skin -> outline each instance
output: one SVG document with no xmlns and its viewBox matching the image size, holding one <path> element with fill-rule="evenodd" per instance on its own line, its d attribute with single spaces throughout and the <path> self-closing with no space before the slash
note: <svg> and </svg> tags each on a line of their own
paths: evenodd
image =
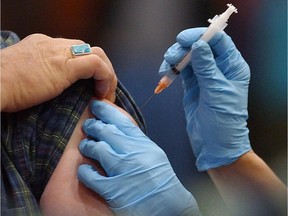
<svg viewBox="0 0 288 216">
<path fill-rule="evenodd" d="M 60 94 L 67 88 L 79 79 L 95 78 L 95 97 L 111 102 L 115 102 L 115 91 L 117 84 L 117 79 L 112 64 L 102 49 L 98 47 L 92 47 L 92 53 L 88 55 L 73 58 L 70 49 L 71 45 L 80 44 L 84 41 L 59 38 L 52 38 L 42 34 L 33 34 L 14 45 L 1 50 L 1 112 L 14 112 L 22 110 L 44 102 L 53 98 Z M 87 189 L 77 181 L 76 171 L 79 165 L 83 163 L 95 163 L 81 156 L 78 147 L 80 140 L 84 138 L 81 126 L 85 118 L 92 117 L 87 107 L 78 123 L 56 170 L 47 186 L 40 204 L 45 214 L 53 211 L 53 215 L 57 215 L 58 210 L 67 209 L 58 215 L 88 215 L 93 212 L 91 215 L 113 215 L 103 200 L 95 193 Z M 74 198 L 74 201 L 61 203 L 66 200 L 67 196 Z M 59 183 L 54 187 L 54 182 Z M 77 207 L 75 211 L 73 207 Z"/>
<path fill-rule="evenodd" d="M 1 112 L 13 112 L 25 109 L 41 103 L 53 98 L 60 94 L 73 83 L 80 79 L 94 78 L 96 83 L 95 88 L 95 97 L 108 99 L 113 102 L 115 99 L 115 91 L 117 83 L 117 78 L 111 63 L 103 50 L 98 47 L 92 47 L 92 54 L 73 58 L 70 49 L 71 45 L 80 44 L 84 41 L 59 38 L 52 38 L 42 34 L 34 34 L 25 38 L 21 41 L 14 45 L 1 50 Z"/>
<path fill-rule="evenodd" d="M 265 162 L 256 154 L 252 150 L 243 155 L 236 161 L 230 165 L 208 170 L 209 175 L 215 184 L 222 196 L 225 202 L 232 212 L 242 212 L 242 216 L 246 214 L 244 212 L 250 215 L 250 213 L 259 210 L 269 203 L 269 206 L 275 210 L 278 211 L 280 216 L 286 210 L 287 187 L 285 185 L 275 174 Z M 266 204 L 263 203 L 264 200 Z M 259 204 L 264 206 L 259 206 Z"/>
<path fill-rule="evenodd" d="M 40 201 L 40 204 L 43 214 L 47 216 L 64 216 L 62 215 L 76 216 L 80 215 L 93 216 L 97 215 L 102 216 L 108 216 L 113 215 L 113 213 L 102 198 L 94 192 L 86 188 L 83 184 L 78 181 L 77 173 L 78 167 L 82 164 L 91 164 L 105 175 L 105 173 L 101 167 L 94 161 L 82 156 L 78 149 L 80 141 L 87 137 L 81 128 L 85 119 L 94 117 L 87 107 L 79 120 L 63 154 L 45 189 Z M 121 110 L 124 114 L 129 116 L 134 123 L 137 124 L 130 115 L 122 109 L 113 104 L 116 107 Z M 111 104 L 108 100 L 104 100 Z"/>
<path fill-rule="evenodd" d="M 77 170 L 79 166 L 84 163 L 92 164 L 100 169 L 93 161 L 86 158 L 81 155 L 78 149 L 79 142 L 86 137 L 81 128 L 85 119 L 93 117 L 87 106 L 75 128 L 73 133 L 61 158 L 46 187 L 40 201 L 40 206 L 44 215 L 76 215 L 113 215 L 112 213 L 102 198 L 79 182 L 77 176 Z"/>
</svg>

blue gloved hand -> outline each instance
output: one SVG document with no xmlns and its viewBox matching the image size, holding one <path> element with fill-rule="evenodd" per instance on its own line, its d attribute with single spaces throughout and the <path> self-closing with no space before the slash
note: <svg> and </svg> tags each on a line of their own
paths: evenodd
<svg viewBox="0 0 288 216">
<path fill-rule="evenodd" d="M 101 195 L 109 204 L 111 208 L 116 215 L 131 216 L 153 216 L 200 215 L 197 204 L 191 193 L 187 191 L 177 178 L 171 166 L 165 153 L 141 131 L 138 127 L 134 125 L 129 117 L 108 103 L 101 101 L 92 101 L 91 110 L 95 116 L 102 120 L 90 119 L 86 120 L 83 127 L 85 132 L 90 139 L 83 140 L 80 144 L 79 149 L 84 156 L 94 159 L 100 162 L 107 174 L 107 176 L 100 175 L 91 165 L 80 165 L 78 172 L 78 178 L 82 182 L 89 188 Z"/>
<path fill-rule="evenodd" d="M 181 75 L 183 79 L 184 93 L 184 97 L 183 101 L 187 123 L 187 130 L 194 153 L 197 158 L 196 163 L 197 168 L 201 171 L 215 168 L 232 163 L 245 153 L 251 149 L 248 133 L 247 122 L 248 114 L 247 110 L 248 90 L 250 75 L 250 70 L 248 65 L 243 58 L 228 35 L 223 32 L 218 33 L 209 41 L 209 45 L 203 41 L 197 41 L 207 28 L 186 29 L 177 36 L 177 43 L 170 47 L 164 56 L 164 60 L 160 68 L 160 73 L 165 73 L 170 66 L 178 62 L 187 51 L 192 47 L 192 52 L 191 63 L 182 71 Z"/>
</svg>

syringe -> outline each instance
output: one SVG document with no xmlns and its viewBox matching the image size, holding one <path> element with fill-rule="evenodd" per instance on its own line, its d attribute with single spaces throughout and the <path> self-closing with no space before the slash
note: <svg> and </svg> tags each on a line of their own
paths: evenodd
<svg viewBox="0 0 288 216">
<path fill-rule="evenodd" d="M 223 31 L 228 24 L 227 23 L 228 20 L 230 16 L 233 12 L 237 14 L 237 9 L 231 4 L 227 4 L 228 8 L 225 12 L 220 15 L 216 15 L 212 20 L 208 18 L 208 22 L 211 23 L 205 33 L 201 36 L 199 40 L 204 40 L 202 41 L 208 42 L 217 32 L 222 31 Z M 182 59 L 176 64 L 173 66 L 171 66 L 171 70 L 169 70 L 163 78 L 159 81 L 158 85 L 154 91 L 155 94 L 159 94 L 162 90 L 166 89 L 176 78 L 181 72 L 188 64 L 190 61 L 192 54 L 192 50 L 190 50 L 190 51 L 186 53 Z"/>
</svg>

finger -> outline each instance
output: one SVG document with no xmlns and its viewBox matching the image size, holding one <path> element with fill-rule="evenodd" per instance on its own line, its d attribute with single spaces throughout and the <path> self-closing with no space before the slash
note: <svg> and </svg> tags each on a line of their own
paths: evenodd
<svg viewBox="0 0 288 216">
<path fill-rule="evenodd" d="M 250 78 L 250 71 L 249 66 L 242 56 L 241 54 L 236 47 L 230 36 L 229 36 L 224 32 L 222 32 L 218 34 L 219 36 L 218 41 L 214 41 L 215 43 L 210 45 L 214 55 L 217 65 L 227 79 L 230 80 L 243 81 L 247 83 L 249 82 Z"/>
<path fill-rule="evenodd" d="M 106 91 L 106 96 L 102 98 L 105 98 L 112 102 L 115 102 L 116 95 L 115 95 L 117 84 L 117 78 L 112 64 L 108 57 L 104 51 L 104 50 L 99 47 L 91 47 L 92 53 L 93 53 L 97 55 L 108 65 L 114 76 L 111 79 L 109 83 L 109 87 L 107 93 Z M 104 85 L 105 87 L 105 84 L 101 84 L 102 81 L 97 81 L 99 82 L 95 84 L 101 85 L 99 86 Z M 101 97 L 100 99 L 102 99 Z M 96 86 L 97 88 L 97 85 Z"/>
<path fill-rule="evenodd" d="M 171 65 L 165 60 L 164 59 L 160 66 L 159 70 L 159 74 L 162 76 L 164 76 L 167 72 L 171 70 Z"/>
<path fill-rule="evenodd" d="M 177 35 L 176 40 L 180 45 L 187 48 L 191 48 L 191 47 L 201 36 L 207 29 L 206 27 L 202 27 L 200 28 L 195 28 L 187 29 L 181 32 Z"/>
<path fill-rule="evenodd" d="M 117 108 L 113 106 L 106 102 L 97 100 L 93 100 L 90 106 L 90 109 L 93 114 L 104 122 L 110 124 L 114 125 L 125 134 L 129 136 L 135 137 L 138 136 L 142 136 L 144 135 L 141 131 L 133 122 L 130 117 L 122 112 Z"/>
<path fill-rule="evenodd" d="M 159 70 L 160 75 L 163 75 L 167 73 L 171 68 L 171 67 L 179 62 L 187 52 L 189 52 L 193 43 L 197 41 L 207 28 L 195 28 L 191 29 L 188 29 L 183 31 L 179 33 L 176 39 L 177 43 L 173 44 L 167 51 L 164 55 L 164 59 L 165 59 L 162 63 Z"/>
<path fill-rule="evenodd" d="M 111 71 L 111 66 L 105 62 L 102 58 L 95 54 L 88 54 L 90 55 L 81 56 L 76 58 L 68 59 L 66 63 L 69 78 L 70 78 L 72 83 L 80 79 L 94 78 L 96 83 L 95 84 L 95 93 L 97 97 L 102 98 L 106 98 L 108 99 L 115 98 L 115 91 L 117 83 L 117 79 L 113 69 Z"/>
<path fill-rule="evenodd" d="M 166 60 L 168 64 L 172 65 L 172 66 L 179 62 L 183 57 L 190 49 L 190 47 L 188 48 L 186 48 L 177 43 L 175 43 L 168 49 L 164 55 L 164 59 Z"/>
<path fill-rule="evenodd" d="M 189 113 L 193 113 L 196 108 L 197 108 L 199 101 L 199 93 L 200 95 L 199 87 L 196 75 L 194 73 L 191 68 L 185 68 L 180 74 L 183 80 L 184 95 L 183 100 L 185 106 L 184 106 L 186 114 L 187 116 Z"/>
<path fill-rule="evenodd" d="M 101 165 L 107 174 L 109 176 L 113 176 L 117 174 L 117 170 L 113 169 L 119 165 L 121 158 L 121 152 L 120 154 L 116 153 L 112 146 L 110 145 L 106 142 L 102 141 L 96 142 L 92 140 L 84 139 L 86 140 L 82 140 L 79 146 L 79 149 L 82 154 L 83 155 L 87 157 L 98 161 Z M 116 146 L 118 149 L 119 151 L 119 146 Z"/>
<path fill-rule="evenodd" d="M 236 49 L 235 45 L 230 36 L 228 36 L 224 31 L 220 31 L 222 32 L 219 32 L 213 37 L 209 43 L 210 46 L 214 54 L 215 58 L 216 58 L 223 55 L 228 55 L 232 52 L 230 51 Z"/>
<path fill-rule="evenodd" d="M 110 70 L 114 72 L 115 74 L 114 69 L 110 60 L 106 54 L 104 50 L 99 47 L 91 47 L 91 49 L 92 53 L 97 55 L 98 56 L 109 66 Z"/>
<path fill-rule="evenodd" d="M 103 123 L 102 121 L 94 119 L 86 119 L 83 125 L 83 129 L 87 136 L 88 136 L 94 139 L 104 141 L 110 145 L 115 152 L 120 154 L 125 153 L 126 148 L 130 142 L 127 138 L 127 136 L 114 125 Z M 123 145 L 124 142 L 124 147 Z"/>
<path fill-rule="evenodd" d="M 193 69 L 198 81 L 199 87 L 205 89 L 212 89 L 221 88 L 221 82 L 223 85 L 223 81 L 226 80 L 224 76 L 218 68 L 214 59 L 212 51 L 207 43 L 201 40 L 193 44 L 192 49 L 192 56 L 191 58 Z"/>
<path fill-rule="evenodd" d="M 232 40 L 230 36 L 227 35 L 224 31 L 220 31 L 215 34 L 208 43 L 210 46 L 213 52 L 215 57 L 221 56 L 222 55 L 226 53 L 230 50 L 235 48 L 235 45 Z M 200 39 L 201 35 L 203 35 L 207 29 L 206 27 L 202 27 L 200 28 L 193 28 L 185 30 L 179 33 L 177 37 L 177 41 L 181 46 L 186 47 L 191 47 L 194 43 Z"/>
<path fill-rule="evenodd" d="M 96 92 L 95 98 L 100 99 L 106 99 L 113 103 L 115 102 L 116 98 L 116 91 L 117 83 L 118 81 L 116 76 L 113 77 L 115 78 L 113 78 L 107 82 L 107 80 L 95 80 L 95 94 Z M 103 92 L 105 93 L 100 93 Z"/>
<path fill-rule="evenodd" d="M 220 69 L 227 79 L 232 80 L 244 81 L 247 82 L 250 78 L 249 67 L 248 65 L 239 52 L 236 47 L 230 36 L 229 36 L 223 31 L 216 33 L 208 43 L 210 46 L 217 64 L 218 68 Z M 191 28 L 193 29 L 188 29 L 181 32 L 177 37 L 177 41 L 181 46 L 185 47 L 189 47 L 193 45 L 197 41 L 198 41 L 201 36 L 208 28 Z M 229 65 L 229 67 L 226 66 Z"/>
<path fill-rule="evenodd" d="M 197 41 L 198 41 L 208 28 L 206 27 L 202 27 L 198 28 L 195 28 L 187 29 L 179 33 L 176 39 L 179 44 L 184 47 L 189 47 L 190 49 L 192 45 Z M 223 38 L 228 36 L 229 37 L 225 32 L 221 31 L 222 32 L 217 32 L 208 42 L 208 43 L 211 47 L 215 55 L 222 51 L 220 50 L 222 45 L 223 44 L 218 44 Z M 213 48 L 215 45 L 215 51 L 214 48 Z"/>
<path fill-rule="evenodd" d="M 110 185 L 106 183 L 108 183 L 109 182 L 108 177 L 102 176 L 97 170 L 93 168 L 93 166 L 86 164 L 84 164 L 79 166 L 77 174 L 78 176 L 79 181 L 81 182 L 87 187 L 91 189 L 103 197 L 103 194 L 106 192 Z M 106 199 L 106 197 L 103 198 Z"/>
<path fill-rule="evenodd" d="M 79 145 L 79 149 L 82 154 L 83 155 L 90 158 L 98 161 L 101 163 L 102 156 L 107 152 L 111 152 L 111 154 L 113 154 L 113 150 L 107 143 L 103 141 L 99 141 L 97 142 L 93 140 L 85 139 L 81 141 Z M 109 159 L 111 159 L 112 158 L 108 156 L 110 155 L 110 153 L 103 157 L 109 157 Z"/>
<path fill-rule="evenodd" d="M 180 45 L 181 44 L 175 43 L 168 49 L 164 55 L 164 59 L 161 65 L 160 64 L 159 73 L 162 77 L 163 76 L 168 72 L 171 70 L 172 66 L 173 66 L 179 62 L 183 57 L 190 49 L 191 48 L 185 48 Z"/>
</svg>

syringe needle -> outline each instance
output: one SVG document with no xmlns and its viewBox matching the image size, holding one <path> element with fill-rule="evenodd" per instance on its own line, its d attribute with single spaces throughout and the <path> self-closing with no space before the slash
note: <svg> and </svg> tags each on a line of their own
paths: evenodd
<svg viewBox="0 0 288 216">
<path fill-rule="evenodd" d="M 147 100 L 140 108 L 142 110 L 143 107 L 151 100 L 154 95 L 153 93 Z"/>
</svg>

